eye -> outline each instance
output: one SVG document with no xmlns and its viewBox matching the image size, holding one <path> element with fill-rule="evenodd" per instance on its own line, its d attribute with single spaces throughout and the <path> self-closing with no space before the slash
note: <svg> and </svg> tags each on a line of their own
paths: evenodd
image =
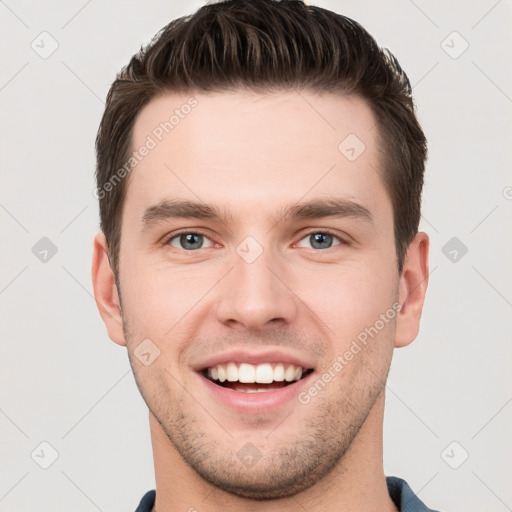
<svg viewBox="0 0 512 512">
<path fill-rule="evenodd" d="M 199 249 L 208 248 L 204 246 L 205 239 L 211 243 L 210 247 L 213 247 L 214 243 L 204 233 L 188 231 L 175 234 L 166 240 L 163 244 L 172 246 L 187 252 L 192 252 Z M 315 230 L 305 235 L 299 242 L 299 244 L 304 240 L 308 240 L 312 249 L 317 250 L 328 249 L 338 245 L 347 245 L 345 241 L 333 233 L 323 230 Z"/>
<path fill-rule="evenodd" d="M 203 248 L 204 240 L 210 240 L 207 236 L 201 233 L 195 232 L 183 232 L 173 236 L 167 240 L 166 245 L 170 245 L 186 251 L 192 251 Z"/>
<path fill-rule="evenodd" d="M 333 248 L 333 241 L 336 240 L 339 242 L 334 245 L 341 245 L 347 243 L 336 235 L 327 231 L 312 231 L 300 240 L 308 240 L 310 243 L 313 249 L 317 250 Z"/>
</svg>

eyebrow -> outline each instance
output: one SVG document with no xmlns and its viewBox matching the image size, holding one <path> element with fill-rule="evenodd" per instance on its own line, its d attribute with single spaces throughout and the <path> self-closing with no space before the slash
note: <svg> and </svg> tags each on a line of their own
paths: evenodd
<svg viewBox="0 0 512 512">
<path fill-rule="evenodd" d="M 349 217 L 358 219 L 373 224 L 373 216 L 367 208 L 356 202 L 341 198 L 322 198 L 283 207 L 277 215 L 281 222 L 311 220 L 328 217 L 342 218 Z M 170 219 L 206 219 L 219 222 L 227 222 L 233 219 L 233 214 L 226 209 L 204 203 L 187 200 L 167 199 L 147 208 L 142 217 L 143 231 L 147 230 L 155 224 Z"/>
</svg>

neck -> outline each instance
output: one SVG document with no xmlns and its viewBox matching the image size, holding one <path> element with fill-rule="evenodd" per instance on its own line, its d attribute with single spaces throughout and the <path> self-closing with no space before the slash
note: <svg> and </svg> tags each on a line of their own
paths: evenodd
<svg viewBox="0 0 512 512">
<path fill-rule="evenodd" d="M 384 393 L 381 393 L 367 418 L 342 459 L 326 477 L 311 487 L 293 496 L 272 501 L 258 501 L 236 496 L 215 487 L 203 479 L 187 464 L 176 450 L 152 413 L 149 413 L 156 481 L 156 500 L 153 512 L 172 512 L 180 510 L 208 510 L 212 512 L 282 512 L 295 511 L 300 508 L 309 512 L 325 511 L 366 512 L 378 510 L 384 512 L 398 512 L 388 493 L 382 462 L 382 430 L 384 406 Z"/>
</svg>

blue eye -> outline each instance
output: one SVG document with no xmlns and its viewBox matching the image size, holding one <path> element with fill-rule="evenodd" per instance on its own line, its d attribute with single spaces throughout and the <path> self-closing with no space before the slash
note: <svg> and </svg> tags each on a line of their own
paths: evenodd
<svg viewBox="0 0 512 512">
<path fill-rule="evenodd" d="M 311 244 L 313 249 L 317 250 L 328 249 L 332 247 L 335 239 L 339 241 L 333 245 L 339 245 L 344 242 L 337 236 L 328 232 L 324 231 L 315 231 L 311 232 L 301 239 L 301 241 L 307 239 L 309 240 Z"/>
<path fill-rule="evenodd" d="M 213 247 L 213 242 L 204 234 L 197 232 L 191 232 L 189 231 L 176 234 L 168 239 L 165 243 L 166 245 L 170 245 L 187 252 L 192 252 L 199 249 L 208 248 L 203 246 L 205 241 L 209 241 L 211 244 L 209 247 Z M 337 245 L 341 245 L 346 243 L 341 238 L 334 234 L 327 231 L 316 230 L 311 232 L 303 237 L 299 242 L 299 244 L 304 240 L 309 240 L 310 248 L 317 250 L 322 250 L 329 249 Z"/>
<path fill-rule="evenodd" d="M 200 233 L 192 232 L 187 232 L 176 235 L 169 239 L 167 243 L 175 248 L 177 246 L 172 243 L 176 239 L 180 245 L 179 249 L 182 249 L 188 251 L 192 251 L 203 248 L 203 243 L 205 239 L 209 239 L 206 236 Z"/>
</svg>

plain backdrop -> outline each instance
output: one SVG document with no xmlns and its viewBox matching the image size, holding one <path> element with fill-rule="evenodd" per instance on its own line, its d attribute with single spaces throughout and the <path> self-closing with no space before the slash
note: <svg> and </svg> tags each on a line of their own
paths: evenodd
<svg viewBox="0 0 512 512">
<path fill-rule="evenodd" d="M 93 299 L 90 272 L 92 240 L 100 225 L 94 190 L 94 141 L 109 86 L 120 67 L 168 21 L 196 10 L 202 2 L 97 0 L 49 1 L 0 1 L 0 104 L 1 108 L 0 275 L 1 338 L 0 353 L 0 511 L 133 511 L 144 493 L 155 486 L 147 410 L 133 379 L 126 351 L 109 340 Z M 422 223 L 431 240 L 430 283 L 419 336 L 409 347 L 396 350 L 388 383 L 384 432 L 384 463 L 386 474 L 404 477 L 429 507 L 455 512 L 512 511 L 512 390 L 510 372 L 512 349 L 512 224 L 511 122 L 512 107 L 512 0 L 451 1 L 331 1 L 315 3 L 356 19 L 397 56 L 413 84 L 418 115 L 429 142 Z"/>
</svg>

